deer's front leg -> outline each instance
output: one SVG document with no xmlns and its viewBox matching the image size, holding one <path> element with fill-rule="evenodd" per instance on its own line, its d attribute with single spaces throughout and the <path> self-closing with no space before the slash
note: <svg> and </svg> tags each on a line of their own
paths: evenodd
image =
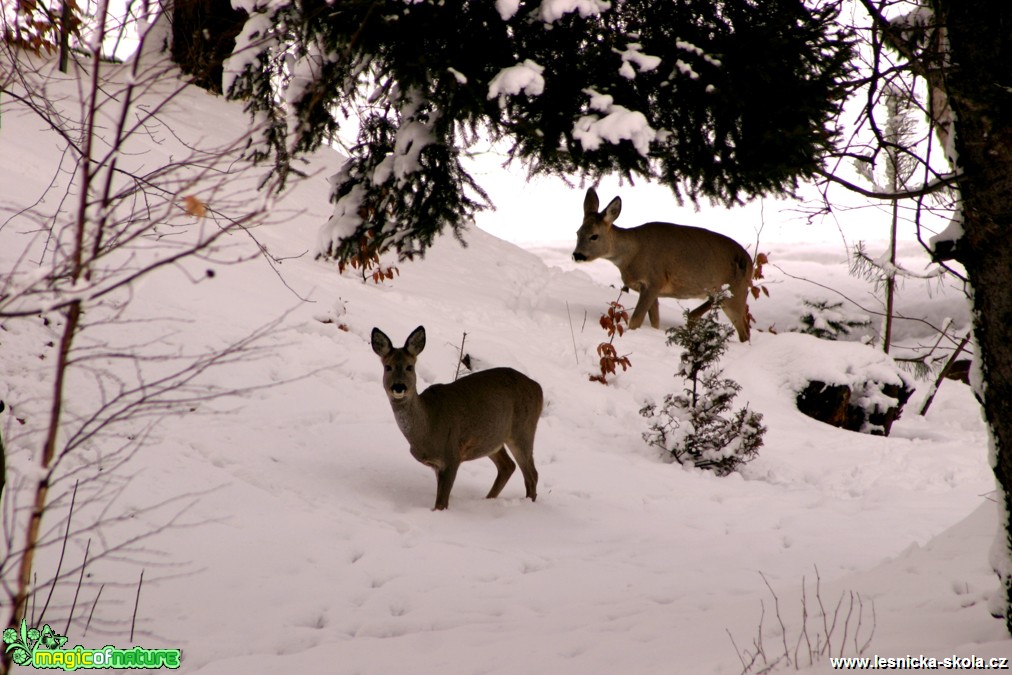
<svg viewBox="0 0 1012 675">
<path fill-rule="evenodd" d="M 449 497 L 457 472 L 459 466 L 459 462 L 450 462 L 444 467 L 437 469 L 437 491 L 435 504 L 432 510 L 444 510 L 448 508 Z"/>
<path fill-rule="evenodd" d="M 638 329 L 642 324 L 649 311 L 651 314 L 651 323 L 654 323 L 653 319 L 656 312 L 659 316 L 659 311 L 654 307 L 657 305 L 659 296 L 658 292 L 650 287 L 643 286 L 639 290 L 639 297 L 632 316 L 629 322 L 629 329 Z M 655 327 L 660 324 L 658 322 Z"/>
<path fill-rule="evenodd" d="M 648 315 L 651 326 L 656 329 L 659 329 L 660 325 L 659 314 L 659 300 L 655 299 L 648 311 Z"/>
</svg>

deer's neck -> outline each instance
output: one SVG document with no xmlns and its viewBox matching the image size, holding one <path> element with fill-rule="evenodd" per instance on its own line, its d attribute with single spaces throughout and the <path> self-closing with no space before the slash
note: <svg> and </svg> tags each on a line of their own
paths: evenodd
<svg viewBox="0 0 1012 675">
<path fill-rule="evenodd" d="M 616 265 L 621 268 L 637 255 L 639 246 L 638 239 L 632 233 L 625 229 L 612 226 L 609 234 L 610 240 L 609 253 L 604 257 Z"/>
<path fill-rule="evenodd" d="M 413 393 L 401 399 L 391 399 L 390 401 L 397 425 L 407 440 L 411 443 L 426 436 L 428 428 L 428 418 L 426 414 L 424 405 L 417 393 Z"/>
</svg>

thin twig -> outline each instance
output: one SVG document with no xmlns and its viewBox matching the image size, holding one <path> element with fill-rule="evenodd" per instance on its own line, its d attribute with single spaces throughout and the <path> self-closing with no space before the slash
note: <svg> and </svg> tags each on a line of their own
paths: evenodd
<svg viewBox="0 0 1012 675">
<path fill-rule="evenodd" d="M 954 322 L 951 317 L 944 320 L 941 330 L 935 343 L 929 350 L 927 354 L 920 358 L 915 359 L 911 358 L 894 358 L 897 362 L 922 363 L 926 367 L 934 352 L 948 335 L 948 331 Z"/>
<path fill-rule="evenodd" d="M 98 602 L 104 588 L 104 584 L 102 584 L 99 589 L 98 593 L 97 593 L 87 620 L 84 631 L 84 636 L 86 636 L 92 620 Z"/>
<path fill-rule="evenodd" d="M 968 343 L 971 337 L 972 331 L 968 331 L 954 350 L 936 378 L 933 384 L 929 394 L 926 398 L 919 412 L 919 416 L 925 416 L 940 386 L 945 378 L 951 370 L 953 365 Z"/>
<path fill-rule="evenodd" d="M 32 611 L 31 614 L 32 618 L 31 625 L 37 625 L 35 620 L 36 612 L 36 604 L 38 583 L 37 572 L 33 571 L 31 576 L 33 580 L 31 594 Z M 22 619 L 24 618 L 24 614 L 22 614 Z"/>
<path fill-rule="evenodd" d="M 867 640 L 863 643 L 858 651 L 858 655 L 863 655 L 866 651 L 872 640 L 877 626 L 877 617 L 875 609 L 874 598 L 871 602 L 872 620 L 872 625 L 870 633 Z M 855 637 L 855 644 L 856 642 L 856 635 Z"/>
<path fill-rule="evenodd" d="M 831 635 L 832 631 L 828 623 L 828 617 L 821 596 L 821 579 L 816 565 L 815 569 L 816 577 L 816 597 L 823 620 L 826 643 L 820 651 L 820 655 L 828 649 L 830 657 L 832 655 L 831 648 Z M 835 625 L 835 617 L 834 619 L 834 627 Z"/>
<path fill-rule="evenodd" d="M 808 656 L 809 665 L 813 665 L 813 659 L 811 642 L 807 630 L 807 621 L 808 615 L 807 604 L 806 581 L 805 577 L 802 577 L 802 628 L 798 638 L 797 646 L 795 650 L 795 662 L 796 666 L 800 664 L 798 657 L 798 649 L 800 648 L 801 640 L 805 639 Z"/>
<path fill-rule="evenodd" d="M 71 523 L 76 500 L 79 482 L 75 481 L 72 493 L 71 498 L 65 531 L 62 541 L 61 549 L 55 573 L 52 580 L 47 598 L 41 613 L 35 621 L 35 625 L 43 624 L 44 618 L 56 587 L 60 579 L 61 571 L 65 556 L 67 543 L 69 539 Z"/>
<path fill-rule="evenodd" d="M 466 341 L 466 337 L 467 333 L 463 332 L 461 344 L 459 352 L 456 370 L 454 378 L 454 382 L 458 379 L 460 367 L 464 357 L 464 346 Z"/>
<path fill-rule="evenodd" d="M 2 502 L 4 490 L 6 482 L 6 455 L 3 442 L 2 433 L 2 427 L 0 427 L 0 502 Z M 0 413 L 4 412 L 5 406 L 4 401 L 0 400 Z"/>
<path fill-rule="evenodd" d="M 90 548 L 91 538 L 89 538 L 87 542 L 79 578 L 70 610 L 64 635 L 69 635 L 71 624 L 78 599 L 81 588 L 83 583 L 83 579 L 87 565 Z"/>
<path fill-rule="evenodd" d="M 785 276 L 792 279 L 805 282 L 813 285 L 835 294 L 856 307 L 863 312 L 875 316 L 885 316 L 883 312 L 864 306 L 844 293 L 835 288 L 804 277 L 791 274 L 778 265 L 770 263 L 770 266 L 782 273 Z M 908 321 L 912 321 L 921 323 L 929 327 L 935 332 L 940 333 L 944 333 L 945 331 L 924 318 L 907 316 L 900 314 L 895 314 L 896 318 Z"/>
<path fill-rule="evenodd" d="M 741 652 L 737 646 L 733 637 L 729 629 L 725 628 L 725 629 L 731 641 L 737 655 L 739 659 L 743 666 L 743 674 L 747 672 L 750 666 L 750 665 L 746 663 L 744 658 Z"/>
<path fill-rule="evenodd" d="M 788 665 L 790 662 L 789 649 L 787 643 L 787 631 L 781 616 L 779 608 L 779 599 L 771 585 L 763 573 L 759 572 L 760 575 L 770 592 L 775 602 L 775 615 L 780 625 L 783 644 L 783 650 L 784 656 L 788 661 Z"/>
<path fill-rule="evenodd" d="M 843 655 L 846 645 L 849 629 L 849 623 L 853 612 L 854 604 L 854 591 L 849 591 L 849 601 L 848 611 L 846 615 L 844 626 L 844 630 L 840 645 L 839 657 Z M 841 595 L 841 602 L 844 596 Z"/>
<path fill-rule="evenodd" d="M 863 612 L 864 610 L 863 601 L 859 593 L 857 596 L 859 608 L 859 613 L 857 619 L 857 623 L 854 634 L 854 644 L 855 654 L 860 655 L 858 640 L 863 621 Z"/>
<path fill-rule="evenodd" d="M 757 634 L 757 638 L 753 643 L 756 648 L 756 655 L 762 657 L 764 664 L 768 664 L 768 659 L 766 658 L 765 651 L 763 644 L 763 635 L 765 615 L 765 604 L 763 600 L 760 600 L 761 612 L 759 624 L 759 628 Z"/>
<path fill-rule="evenodd" d="M 575 340 L 575 335 L 574 328 L 571 316 L 568 300 L 566 302 L 567 316 L 569 323 L 574 352 L 574 356 L 576 361 L 577 366 L 579 366 L 579 361 L 577 348 Z"/>
<path fill-rule="evenodd" d="M 130 638 L 130 642 L 133 643 L 134 639 L 135 627 L 139 604 L 139 602 L 144 575 L 144 571 L 142 568 L 136 594 L 135 603 L 131 623 Z"/>
</svg>

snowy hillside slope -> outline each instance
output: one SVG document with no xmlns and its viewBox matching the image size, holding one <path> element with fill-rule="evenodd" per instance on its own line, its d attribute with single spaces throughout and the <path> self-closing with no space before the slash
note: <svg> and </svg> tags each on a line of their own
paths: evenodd
<svg viewBox="0 0 1012 675">
<path fill-rule="evenodd" d="M 997 588 L 985 562 L 994 528 L 984 427 L 968 387 L 947 382 L 926 419 L 915 415 L 924 383 L 888 439 L 824 427 L 793 409 L 791 384 L 805 366 L 848 367 L 842 347 L 795 335 L 754 331 L 752 344 L 731 344 L 724 372 L 744 387 L 739 399 L 765 415 L 766 445 L 741 474 L 724 478 L 666 463 L 642 442 L 641 406 L 681 387 L 674 377 L 678 355 L 658 330 L 640 329 L 616 341 L 634 365 L 607 387 L 588 381 L 603 334 L 596 319 L 616 294 L 617 273 L 605 263 L 575 269 L 564 242 L 539 256 L 472 228 L 466 249 L 445 237 L 422 260 L 399 264 L 399 277 L 378 286 L 312 258 L 316 228 L 329 217 L 326 177 L 338 166 L 338 156 L 322 151 L 305 179 L 278 201 L 272 223 L 253 234 L 280 263 L 195 260 L 150 276 L 133 288 L 128 311 L 135 340 L 185 349 L 228 343 L 274 321 L 257 358 L 224 366 L 209 375 L 225 388 L 260 387 L 235 398 L 204 402 L 188 415 L 165 420 L 124 471 L 133 477 L 112 510 L 137 514 L 104 534 L 113 540 L 155 528 L 179 510 L 178 522 L 144 542 L 136 560 L 96 562 L 81 595 L 90 607 L 101 583 L 108 583 L 87 636 L 80 616 L 70 628 L 71 642 L 125 645 L 140 566 L 147 570 L 139 608 L 139 645 L 182 648 L 185 673 L 250 673 L 738 673 L 742 667 L 728 633 L 740 648 L 751 647 L 762 609 L 772 602 L 760 572 L 777 592 L 790 635 L 798 635 L 801 578 L 807 579 L 810 615 L 816 567 L 827 603 L 849 590 L 875 605 L 871 654 L 1010 655 L 1012 644 L 983 602 Z M 483 500 L 494 474 L 490 461 L 462 465 L 447 512 L 432 512 L 435 477 L 410 457 L 381 387 L 382 369 L 367 340 L 377 325 L 399 346 L 416 325 L 425 325 L 430 340 L 418 363 L 419 385 L 452 380 L 462 337 L 476 367 L 511 366 L 540 381 L 547 399 L 534 450 L 541 478 L 537 503 L 526 501 L 518 473 L 497 500 Z M 0 269 L 12 268 L 31 232 L 14 214 L 42 194 L 52 173 L 53 151 L 35 122 L 4 101 L 0 172 Z M 3 320 L 0 335 L 0 395 L 16 412 L 24 399 L 44 397 L 48 361 L 37 356 L 53 330 L 30 318 Z M 221 140 L 246 128 L 241 109 L 194 89 L 167 112 L 181 138 Z M 783 269 L 867 298 L 868 285 L 847 275 L 838 251 L 796 252 L 779 243 Z M 808 285 L 771 271 L 771 296 L 752 305 L 760 329 L 796 318 Z M 929 296 L 910 284 L 903 295 L 937 322 L 962 310 L 958 295 Z M 239 233 L 227 241 L 229 258 L 256 252 L 252 239 Z M 662 302 L 662 326 L 681 322 L 677 302 Z M 168 160 L 171 144 L 151 144 L 144 161 Z M 165 514 L 142 514 L 145 506 L 183 495 Z M 33 447 L 14 446 L 15 466 L 29 466 Z M 7 412 L 0 420 L 7 438 L 17 418 Z M 68 555 L 80 558 L 85 542 L 73 541 Z M 578 210 L 582 193 L 562 194 Z"/>
</svg>

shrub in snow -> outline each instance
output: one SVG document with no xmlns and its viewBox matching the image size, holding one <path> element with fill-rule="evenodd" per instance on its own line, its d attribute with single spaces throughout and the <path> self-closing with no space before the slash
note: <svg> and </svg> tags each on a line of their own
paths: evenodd
<svg viewBox="0 0 1012 675">
<path fill-rule="evenodd" d="M 890 356 L 870 346 L 841 340 L 832 344 L 807 335 L 785 333 L 764 347 L 776 351 L 784 366 L 783 372 L 790 390 L 794 392 L 798 410 L 815 419 L 844 429 L 877 435 L 888 435 L 895 420 L 899 419 L 904 405 L 914 392 L 911 378 L 901 370 Z"/>
<path fill-rule="evenodd" d="M 874 378 L 857 376 L 852 384 L 835 384 L 813 379 L 797 396 L 796 403 L 798 410 L 813 418 L 839 428 L 875 435 L 889 436 L 892 424 L 901 416 L 903 407 L 915 391 L 904 379 L 899 383 L 883 382 Z"/>
<path fill-rule="evenodd" d="M 686 325 L 668 330 L 668 344 L 677 344 L 683 348 L 678 374 L 685 379 L 686 385 L 682 393 L 665 395 L 662 406 L 648 404 L 639 413 L 651 421 L 649 430 L 643 434 L 644 441 L 670 454 L 677 462 L 711 470 L 720 475 L 726 475 L 757 456 L 766 428 L 762 424 L 762 415 L 748 410 L 747 406 L 731 413 L 733 401 L 742 388 L 735 381 L 724 377 L 717 365 L 727 346 L 734 329 L 719 323 L 717 316 L 721 297 L 714 297 L 713 309 L 697 321 L 690 321 L 686 312 Z"/>
<path fill-rule="evenodd" d="M 615 301 L 610 302 L 607 312 L 600 317 L 600 324 L 609 336 L 609 341 L 600 343 L 597 348 L 599 359 L 600 373 L 590 375 L 589 380 L 608 385 L 607 376 L 616 374 L 618 365 L 622 367 L 623 371 L 627 370 L 632 364 L 627 356 L 619 356 L 613 342 L 616 335 L 621 336 L 628 327 L 629 316 L 623 305 L 618 302 L 625 290 L 623 289 Z"/>
<path fill-rule="evenodd" d="M 807 312 L 800 317 L 800 325 L 794 331 L 813 335 L 821 339 L 834 340 L 847 335 L 856 328 L 864 328 L 870 326 L 870 319 L 867 315 L 850 313 L 843 311 L 843 302 L 831 303 L 826 300 L 815 301 L 803 300 L 803 304 L 808 308 Z"/>
</svg>

